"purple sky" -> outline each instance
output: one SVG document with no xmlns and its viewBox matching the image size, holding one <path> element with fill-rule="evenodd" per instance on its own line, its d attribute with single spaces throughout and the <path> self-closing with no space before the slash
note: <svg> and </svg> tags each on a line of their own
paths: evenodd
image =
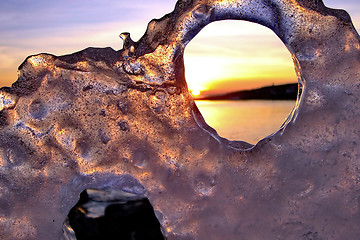
<svg viewBox="0 0 360 240">
<path fill-rule="evenodd" d="M 134 40 L 138 40 L 144 33 L 148 22 L 153 18 L 159 18 L 173 10 L 176 1 L 168 0 L 121 0 L 117 1 L 103 0 L 64 0 L 60 1 L 38 0 L 0 0 L 0 86 L 8 86 L 17 79 L 16 69 L 28 55 L 44 52 L 60 55 L 66 54 L 83 49 L 90 46 L 97 47 L 105 47 L 109 46 L 117 50 L 122 48 L 122 42 L 118 36 L 122 32 L 130 32 Z M 251 25 L 237 25 L 240 21 L 233 23 L 227 22 L 223 23 L 209 24 L 189 45 L 185 53 L 185 64 L 187 64 L 187 79 L 191 82 L 197 81 L 196 71 L 201 72 L 200 66 L 195 69 L 193 64 L 201 59 L 207 59 L 207 69 L 214 69 L 214 73 L 209 74 L 209 78 L 213 77 L 215 79 L 204 79 L 198 81 L 212 81 L 220 76 L 224 76 L 225 72 L 237 76 L 243 74 L 250 77 L 251 73 L 235 71 L 234 66 L 256 62 L 260 59 L 264 60 L 264 66 L 270 63 L 262 54 L 265 50 L 256 46 L 266 43 L 270 44 L 265 49 L 275 49 L 275 51 L 268 51 L 268 59 L 277 59 L 274 64 L 281 65 L 283 61 L 284 67 L 293 69 L 292 64 L 287 51 L 273 33 L 264 28 Z M 325 5 L 334 8 L 343 8 L 349 12 L 358 30 L 360 26 L 360 0 L 324 0 Z M 230 52 L 229 56 L 223 55 L 220 62 L 218 57 L 219 43 L 223 41 L 225 35 L 227 42 L 221 46 L 221 52 Z M 241 60 L 241 54 L 245 55 L 250 51 L 258 59 L 252 58 Z M 254 42 L 254 36 L 260 36 L 264 43 Z M 289 71 L 278 68 L 279 73 Z M 287 77 L 293 82 L 294 75 Z M 216 67 L 210 65 L 218 60 Z M 243 29 L 234 31 L 234 26 Z M 286 76 L 279 76 L 279 78 L 286 78 Z M 232 54 L 238 51 L 238 55 Z M 272 66 L 273 70 L 277 66 Z"/>
</svg>

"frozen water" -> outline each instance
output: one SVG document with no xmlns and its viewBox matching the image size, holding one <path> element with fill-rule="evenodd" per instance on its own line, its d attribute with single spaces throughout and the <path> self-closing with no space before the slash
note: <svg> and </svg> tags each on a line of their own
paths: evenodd
<svg viewBox="0 0 360 240">
<path fill-rule="evenodd" d="M 1 88 L 0 96 L 0 239 L 63 239 L 72 234 L 67 225 L 63 226 L 68 212 L 84 189 L 112 188 L 145 195 L 151 202 L 167 239 L 294 239 L 357 239 L 360 234 L 360 199 L 358 194 L 360 190 L 360 127 L 359 38 L 346 11 L 327 9 L 320 0 L 205 0 L 191 1 L 184 0 L 177 3 L 174 11 L 160 19 L 151 21 L 145 34 L 138 42 L 133 42 L 128 34 L 121 34 L 125 44 L 122 50 L 89 48 L 73 54 L 59 57 L 48 54 L 29 56 L 21 66 L 18 80 L 9 88 Z M 231 142 L 218 136 L 216 131 L 207 126 L 188 92 L 184 75 L 183 54 L 186 44 L 208 23 L 224 19 L 246 20 L 259 23 L 272 29 L 284 43 L 292 54 L 299 79 L 299 95 L 296 107 L 280 130 L 255 146 L 242 142 Z"/>
</svg>

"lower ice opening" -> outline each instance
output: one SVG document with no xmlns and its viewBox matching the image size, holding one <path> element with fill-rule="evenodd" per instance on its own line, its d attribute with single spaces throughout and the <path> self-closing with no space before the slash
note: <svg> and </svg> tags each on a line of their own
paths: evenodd
<svg viewBox="0 0 360 240">
<path fill-rule="evenodd" d="M 67 219 L 64 225 L 64 232 L 66 239 L 79 240 L 105 240 L 109 239 L 134 240 L 165 240 L 160 229 L 160 224 L 156 217 L 152 206 L 146 196 L 129 193 L 119 190 L 107 188 L 102 190 L 92 189 L 86 189 L 80 194 L 80 198 L 78 202 L 70 211 Z"/>
</svg>

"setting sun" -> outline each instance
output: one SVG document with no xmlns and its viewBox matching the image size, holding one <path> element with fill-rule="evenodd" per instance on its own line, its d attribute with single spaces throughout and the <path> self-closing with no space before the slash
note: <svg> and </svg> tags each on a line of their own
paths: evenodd
<svg viewBox="0 0 360 240">
<path fill-rule="evenodd" d="M 201 92 L 200 90 L 196 89 L 192 90 L 191 89 L 191 94 L 194 96 L 199 96 Z"/>
<path fill-rule="evenodd" d="M 252 89 L 272 85 L 284 84 L 297 81 L 292 58 L 290 53 L 278 37 L 269 29 L 258 24 L 239 21 L 228 21 L 213 22 L 204 28 L 187 46 L 184 54 L 185 72 L 187 84 L 193 96 L 197 96 L 201 93 L 202 97 L 207 96 L 221 94 L 233 91 Z M 213 38 L 215 32 L 221 32 L 222 36 L 221 41 Z"/>
</svg>

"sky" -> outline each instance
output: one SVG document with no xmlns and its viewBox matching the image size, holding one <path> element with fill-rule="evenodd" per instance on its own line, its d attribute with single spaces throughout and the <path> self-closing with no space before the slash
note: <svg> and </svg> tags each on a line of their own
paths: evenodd
<svg viewBox="0 0 360 240">
<path fill-rule="evenodd" d="M 63 0 L 59 1 L 39 0 L 0 0 L 0 86 L 10 86 L 17 78 L 17 69 L 27 56 L 43 52 L 58 55 L 63 55 L 78 51 L 88 47 L 110 47 L 119 51 L 122 47 L 122 40 L 118 37 L 121 32 L 130 32 L 132 39 L 136 41 L 144 34 L 148 22 L 154 18 L 159 18 L 173 10 L 176 1 L 168 0 L 112 0 Z M 218 94 L 237 90 L 250 89 L 268 85 L 289 83 L 297 81 L 292 60 L 289 52 L 282 43 L 272 31 L 260 25 L 243 21 L 232 21 L 228 20 L 209 24 L 189 43 L 185 50 L 185 66 L 186 78 L 190 90 L 199 91 L 203 94 Z M 325 5 L 332 8 L 341 8 L 349 12 L 358 31 L 360 27 L 360 0 L 324 0 Z"/>
</svg>

